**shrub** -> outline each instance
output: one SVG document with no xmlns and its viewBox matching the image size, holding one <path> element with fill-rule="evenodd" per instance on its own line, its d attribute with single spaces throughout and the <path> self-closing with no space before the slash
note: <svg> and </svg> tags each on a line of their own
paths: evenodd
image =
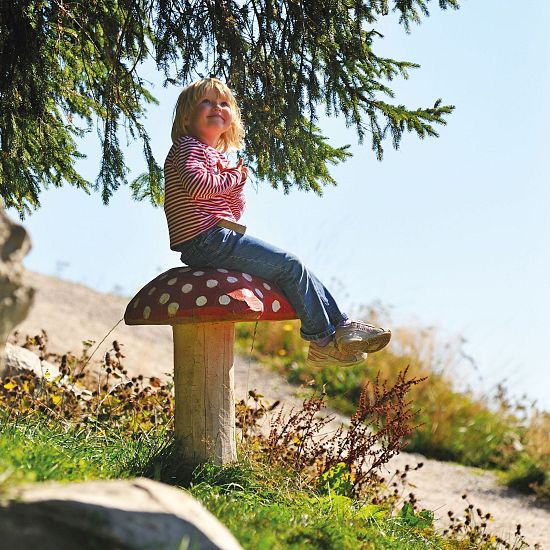
<svg viewBox="0 0 550 550">
<path fill-rule="evenodd" d="M 246 431 L 244 437 L 254 437 L 255 447 L 268 464 L 283 465 L 314 479 L 326 490 L 332 481 L 337 485 L 340 494 L 343 490 L 346 496 L 357 496 L 369 488 L 380 484 L 380 470 L 394 456 L 399 453 L 404 439 L 414 430 L 414 413 L 410 408 L 408 397 L 409 390 L 422 380 L 408 379 L 406 369 L 393 385 L 377 380 L 364 386 L 358 404 L 347 428 L 342 427 L 327 433 L 326 428 L 334 417 L 320 417 L 318 413 L 324 408 L 324 395 L 305 399 L 301 408 L 286 415 L 281 411 L 274 417 L 269 435 L 265 437 Z M 241 402 L 239 426 L 246 425 L 242 417 L 243 406 Z M 265 406 L 257 399 L 260 410 L 265 410 Z M 255 425 L 248 420 L 248 426 L 252 429 Z M 259 418 L 259 414 L 253 414 L 252 418 Z"/>
<path fill-rule="evenodd" d="M 504 478 L 508 485 L 524 492 L 534 491 L 539 497 L 550 500 L 550 413 L 546 412 L 535 411 L 530 418 L 522 440 L 524 447 L 523 451 L 506 472 Z"/>
<path fill-rule="evenodd" d="M 523 405 L 511 403 L 503 387 L 499 386 L 494 396 L 477 395 L 470 390 L 459 390 L 456 373 L 465 365 L 462 340 L 440 343 L 434 329 L 394 329 L 391 346 L 369 357 L 367 364 L 345 369 L 338 367 L 316 370 L 310 369 L 304 364 L 308 345 L 299 338 L 299 322 L 259 323 L 255 329 L 248 325 L 239 325 L 237 332 L 242 350 L 273 366 L 293 384 L 311 387 L 326 394 L 328 404 L 346 414 L 353 414 L 365 383 L 374 381 L 378 374 L 390 383 L 395 382 L 399 373 L 408 366 L 410 376 L 420 379 L 428 376 L 428 382 L 411 387 L 410 398 L 418 414 L 417 419 L 419 427 L 406 438 L 407 450 L 443 460 L 450 460 L 473 466 L 506 470 L 515 465 L 510 478 L 515 486 L 530 487 L 542 496 L 547 496 L 550 489 L 550 447 L 548 433 L 548 417 L 534 412 L 533 420 L 529 420 L 529 412 Z M 366 318 L 379 322 L 376 312 L 371 309 Z M 384 318 L 380 324 L 390 324 Z"/>
<path fill-rule="evenodd" d="M 35 375 L 32 371 L 25 371 L 15 376 L 4 378 L 0 383 L 0 406 L 13 418 L 39 413 L 52 420 L 81 427 L 95 426 L 98 430 L 102 429 L 102 423 L 106 422 L 121 435 L 131 435 L 137 432 L 145 433 L 156 426 L 171 427 L 173 422 L 174 401 L 171 382 L 162 383 L 159 378 L 139 376 L 129 377 L 122 363 L 123 357 L 121 345 L 115 340 L 112 347 L 92 369 L 89 351 L 92 342 L 85 342 L 80 357 L 70 354 L 58 355 L 47 352 L 47 334 L 43 331 L 39 336 L 25 338 L 24 347 L 39 352 L 41 358 L 59 364 L 59 376 L 47 378 Z"/>
</svg>

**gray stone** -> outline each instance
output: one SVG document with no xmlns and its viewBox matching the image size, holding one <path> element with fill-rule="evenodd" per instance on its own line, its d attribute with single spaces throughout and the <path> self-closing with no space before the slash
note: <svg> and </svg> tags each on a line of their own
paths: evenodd
<svg viewBox="0 0 550 550">
<path fill-rule="evenodd" d="M 30 485 L 19 489 L 0 509 L 1 547 L 6 550 L 27 550 L 35 547 L 44 550 L 133 549 L 146 550 L 237 550 L 242 548 L 231 533 L 212 515 L 185 491 L 144 478 L 139 478 L 132 480 L 118 480 L 65 484 L 51 483 Z"/>
<path fill-rule="evenodd" d="M 14 327 L 24 320 L 32 304 L 34 293 L 34 289 L 24 283 L 23 279 L 24 269 L 21 263 L 31 246 L 30 239 L 25 229 L 20 225 L 13 223 L 6 215 L 0 202 L 0 371 L 4 362 L 4 351 L 6 339 Z"/>
<path fill-rule="evenodd" d="M 51 380 L 57 377 L 60 373 L 57 366 L 46 361 L 41 361 L 39 357 L 31 351 L 25 348 L 7 343 L 5 349 L 5 360 L 4 367 L 0 366 L 0 379 L 9 376 L 16 376 L 25 371 L 31 371 L 38 376 Z"/>
<path fill-rule="evenodd" d="M 71 392 L 85 400 L 92 399 L 92 392 L 79 384 L 72 382 L 67 375 L 60 376 L 60 371 L 57 365 L 42 360 L 33 352 L 25 348 L 7 343 L 5 350 L 5 360 L 4 367 L 0 366 L 0 380 L 6 377 L 12 377 L 16 378 L 29 371 L 35 374 L 36 376 L 54 382 L 60 386 L 66 385 Z"/>
</svg>

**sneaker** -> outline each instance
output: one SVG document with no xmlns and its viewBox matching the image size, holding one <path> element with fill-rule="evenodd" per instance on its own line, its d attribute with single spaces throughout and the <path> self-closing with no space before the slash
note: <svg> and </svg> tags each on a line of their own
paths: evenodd
<svg viewBox="0 0 550 550">
<path fill-rule="evenodd" d="M 360 352 L 343 352 L 336 348 L 334 339 L 330 343 L 323 347 L 319 346 L 314 342 L 310 342 L 308 356 L 306 362 L 308 367 L 323 368 L 331 366 L 343 366 L 347 367 L 357 365 L 366 360 L 368 354 Z"/>
<path fill-rule="evenodd" d="M 381 328 L 359 321 L 353 321 L 346 326 L 336 327 L 335 340 L 337 349 L 346 354 L 359 353 L 359 352 L 372 353 L 379 351 L 387 345 L 391 338 L 391 331 L 387 329 Z"/>
</svg>

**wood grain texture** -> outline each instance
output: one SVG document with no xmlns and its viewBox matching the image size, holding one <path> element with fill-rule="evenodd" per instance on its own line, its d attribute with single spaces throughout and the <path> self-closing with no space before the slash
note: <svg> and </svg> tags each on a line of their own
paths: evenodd
<svg viewBox="0 0 550 550">
<path fill-rule="evenodd" d="M 225 464 L 236 461 L 234 375 L 233 365 L 234 323 L 209 323 L 205 324 L 173 325 L 174 347 L 175 422 L 176 437 L 182 446 L 183 458 L 191 466 L 210 460 L 218 464 Z"/>
</svg>

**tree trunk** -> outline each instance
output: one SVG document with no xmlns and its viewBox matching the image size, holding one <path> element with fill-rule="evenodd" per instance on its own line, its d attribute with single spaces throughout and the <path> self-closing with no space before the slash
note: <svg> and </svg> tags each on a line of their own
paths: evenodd
<svg viewBox="0 0 550 550">
<path fill-rule="evenodd" d="M 218 323 L 179 324 L 173 325 L 174 347 L 175 423 L 176 438 L 182 447 L 184 463 L 192 467 L 210 460 L 218 464 L 226 464 L 236 460 L 234 381 L 233 358 L 234 336 L 234 322 Z"/>
</svg>

